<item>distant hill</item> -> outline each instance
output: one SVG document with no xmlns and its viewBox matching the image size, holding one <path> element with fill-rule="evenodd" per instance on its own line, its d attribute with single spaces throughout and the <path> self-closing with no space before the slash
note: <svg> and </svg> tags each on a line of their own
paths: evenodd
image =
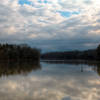
<svg viewBox="0 0 100 100">
<path fill-rule="evenodd" d="M 78 60 L 76 59 L 80 60 L 78 59 L 87 60 L 97 60 L 98 59 L 97 54 L 97 50 L 95 49 L 91 50 L 79 51 L 72 51 L 58 52 L 50 52 L 42 54 L 41 59 L 46 60 L 73 60 L 71 59 L 75 60 L 73 59 Z"/>
</svg>

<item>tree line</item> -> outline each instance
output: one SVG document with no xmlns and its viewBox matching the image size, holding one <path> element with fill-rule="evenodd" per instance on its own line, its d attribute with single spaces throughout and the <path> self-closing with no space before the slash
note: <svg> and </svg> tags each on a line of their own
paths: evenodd
<svg viewBox="0 0 100 100">
<path fill-rule="evenodd" d="M 40 59 L 40 50 L 35 48 L 31 48 L 31 47 L 25 44 L 18 45 L 12 44 L 0 44 L 0 61 L 5 60 L 3 61 L 10 60 L 18 60 L 16 61 L 22 60 L 26 60 L 39 61 Z"/>
<path fill-rule="evenodd" d="M 100 60 L 100 44 L 96 49 L 81 51 L 73 51 L 57 52 L 50 52 L 42 54 L 42 55 L 40 54 L 40 50 L 35 48 L 32 48 L 26 44 L 17 45 L 15 44 L 0 44 L 0 61 L 5 60 L 3 61 L 14 60 L 18 60 L 16 61 L 25 60 L 39 61 L 38 62 L 40 61 L 40 55 L 41 57 L 41 59 L 46 60 L 73 60 L 71 59 L 75 60 L 73 59 L 78 60 L 76 59 L 80 60 L 78 59 L 85 60 Z"/>
<path fill-rule="evenodd" d="M 41 59 L 46 60 L 73 60 L 71 59 L 76 60 L 81 60 L 79 59 L 84 60 L 100 60 L 100 44 L 96 49 L 90 50 L 80 51 L 76 50 L 78 51 L 72 51 L 58 52 L 51 52 L 45 53 L 41 55 Z"/>
</svg>

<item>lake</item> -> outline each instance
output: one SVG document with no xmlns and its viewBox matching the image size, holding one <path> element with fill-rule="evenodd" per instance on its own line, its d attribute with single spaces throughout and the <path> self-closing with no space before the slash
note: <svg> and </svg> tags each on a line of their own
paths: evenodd
<svg viewBox="0 0 100 100">
<path fill-rule="evenodd" d="M 24 63 L 18 64 L 20 63 L 13 64 L 9 64 L 1 63 L 0 66 L 0 100 L 100 100 L 100 64 L 96 64 L 72 63 L 58 63 L 52 62 L 54 63 L 46 62 L 42 62 L 34 67 L 33 67 L 32 63 Z"/>
</svg>

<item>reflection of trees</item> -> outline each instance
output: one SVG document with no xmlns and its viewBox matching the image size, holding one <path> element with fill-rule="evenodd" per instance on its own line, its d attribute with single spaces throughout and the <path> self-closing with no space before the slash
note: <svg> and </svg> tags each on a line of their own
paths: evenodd
<svg viewBox="0 0 100 100">
<path fill-rule="evenodd" d="M 36 70 L 41 69 L 41 67 L 39 63 L 35 62 L 34 63 L 30 61 L 29 62 L 25 62 L 21 61 L 22 62 L 0 62 L 0 77 L 3 76 L 7 75 L 6 76 L 10 75 L 21 74 L 26 74 L 32 71 L 32 70 Z"/>
<path fill-rule="evenodd" d="M 97 66 L 97 72 L 100 77 L 100 63 L 98 63 Z"/>
<path fill-rule="evenodd" d="M 90 66 L 94 66 L 98 63 L 96 61 L 92 61 L 84 60 L 43 60 L 43 62 L 51 64 L 69 64 L 73 65 L 71 64 L 75 65 L 79 65 L 82 64 L 80 65 L 85 64 Z"/>
<path fill-rule="evenodd" d="M 100 62 L 95 61 L 91 61 L 77 60 L 73 60 L 59 61 L 54 60 L 56 61 L 52 60 L 45 61 L 44 59 L 44 62 L 50 64 L 67 64 L 76 65 L 80 65 L 81 67 L 80 71 L 81 70 L 82 73 L 84 70 L 84 65 L 92 66 L 94 71 L 96 71 L 100 77 Z"/>
</svg>

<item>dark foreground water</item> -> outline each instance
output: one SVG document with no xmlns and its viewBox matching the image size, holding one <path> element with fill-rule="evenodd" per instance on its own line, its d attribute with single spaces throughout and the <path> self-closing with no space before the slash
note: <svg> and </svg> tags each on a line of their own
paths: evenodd
<svg viewBox="0 0 100 100">
<path fill-rule="evenodd" d="M 50 63 L 41 62 L 41 65 L 34 66 L 31 64 L 22 63 L 20 66 L 20 64 L 12 65 L 10 63 L 9 67 L 7 64 L 0 64 L 0 100 L 100 100 L 100 67 L 98 63 L 98 65 L 84 64 L 70 64 Z M 4 67 L 7 66 L 6 68 Z M 16 67 L 16 71 L 15 69 Z"/>
</svg>

